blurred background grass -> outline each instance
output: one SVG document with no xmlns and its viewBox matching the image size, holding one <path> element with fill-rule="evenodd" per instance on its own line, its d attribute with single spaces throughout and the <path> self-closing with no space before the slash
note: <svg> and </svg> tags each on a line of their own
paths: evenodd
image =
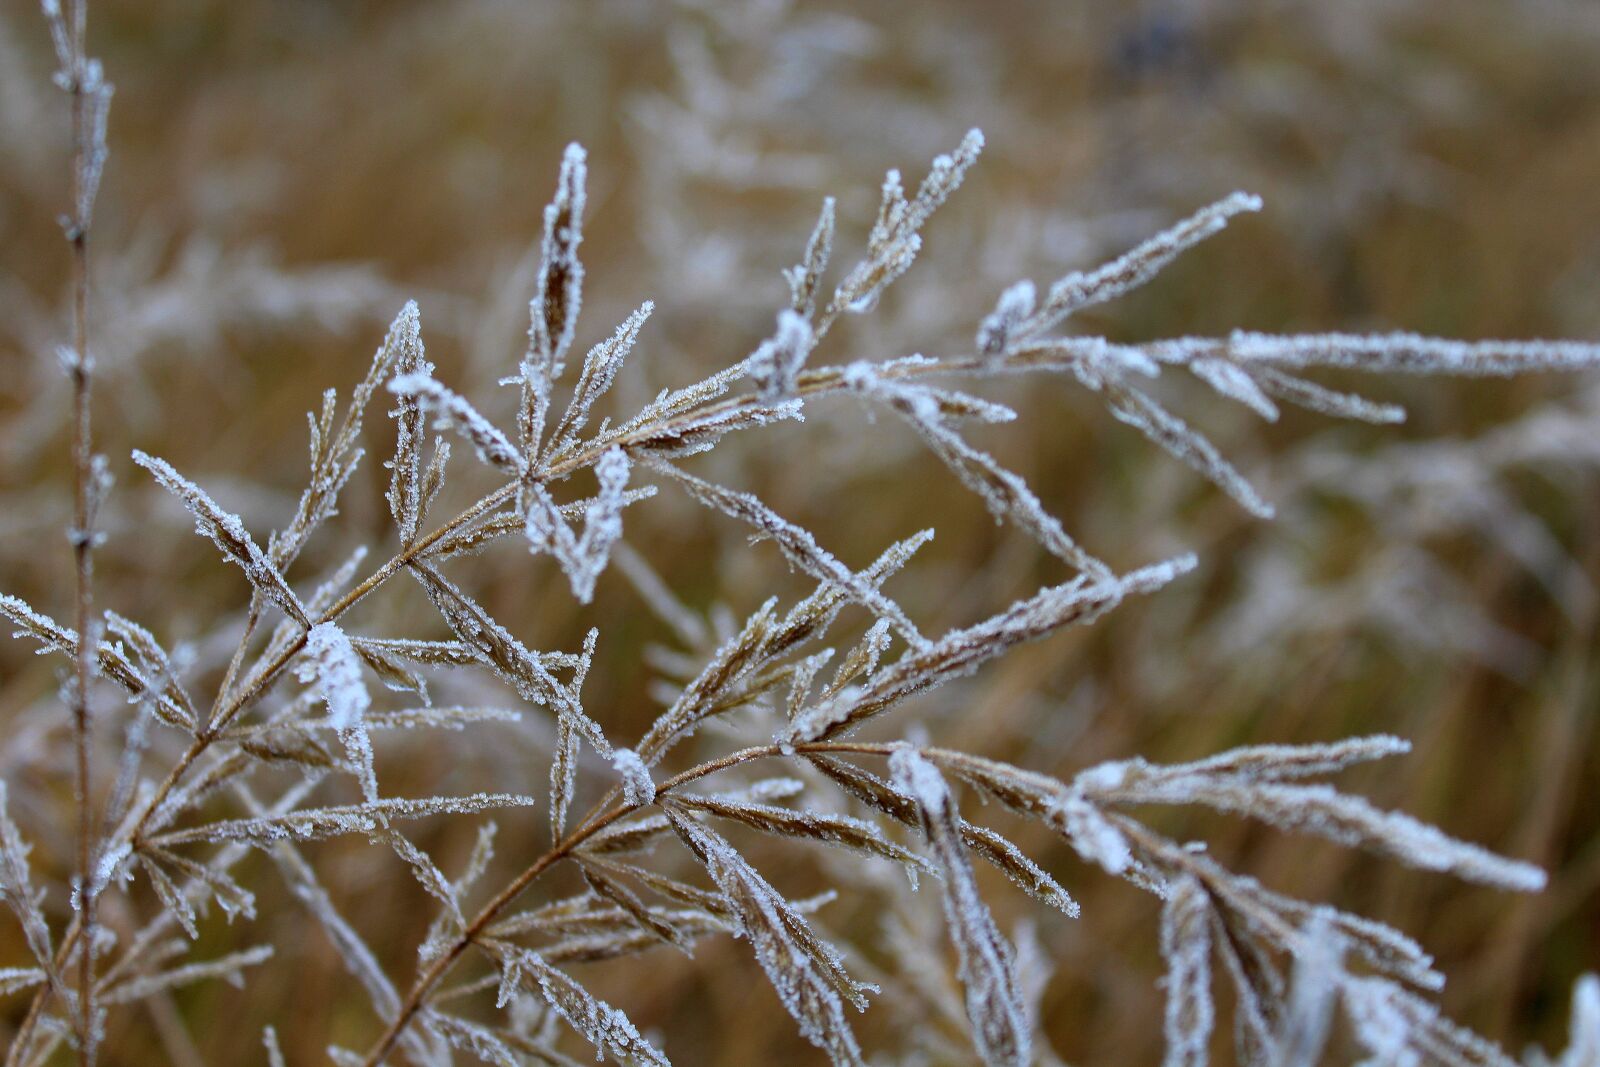
<svg viewBox="0 0 1600 1067">
<path fill-rule="evenodd" d="M 512 398 L 493 384 L 517 359 L 541 213 L 568 140 L 590 150 L 589 279 L 578 344 L 592 344 L 644 298 L 658 302 L 612 413 L 741 358 L 765 335 L 824 193 L 840 196 L 840 258 L 860 248 L 885 167 L 916 177 L 973 124 L 989 136 L 985 158 L 933 225 L 922 260 L 872 317 L 846 324 L 818 357 L 830 361 L 961 350 L 1003 286 L 1089 264 L 1235 187 L 1263 194 L 1268 204 L 1130 298 L 1083 316 L 1079 328 L 1130 339 L 1232 330 L 1408 329 L 1461 337 L 1600 334 L 1600 6 L 1554 0 L 1058 3 L 511 2 L 366 3 L 101 0 L 90 37 L 117 89 L 96 244 L 99 442 L 120 478 L 99 567 L 102 602 L 207 655 L 242 604 L 241 585 L 125 458 L 134 446 L 165 456 L 262 532 L 285 520 L 302 483 L 305 412 L 328 384 L 348 390 L 404 298 L 417 297 L 437 373 L 502 415 Z M 1125 569 L 1186 546 L 1202 553 L 1198 577 L 1087 630 L 1031 647 L 917 707 L 934 738 L 1063 775 L 1102 758 L 1192 759 L 1229 745 L 1395 731 L 1417 742 L 1414 755 L 1348 781 L 1373 799 L 1552 870 L 1549 892 L 1515 900 L 1222 820 L 1153 815 L 1276 888 L 1369 913 L 1418 936 L 1452 978 L 1444 1005 L 1515 1050 L 1561 1032 L 1571 980 L 1600 960 L 1600 836 L 1593 584 L 1600 572 L 1595 383 L 1553 378 L 1459 384 L 1384 382 L 1374 391 L 1411 407 L 1405 427 L 1354 431 L 1299 414 L 1262 429 L 1195 390 L 1170 394 L 1282 507 L 1278 523 L 1256 523 L 1061 381 L 995 390 L 1024 417 L 981 436 L 1089 546 Z M 20 0 L 0 20 L 0 588 L 67 614 L 65 389 L 50 352 L 62 338 L 64 105 L 51 90 L 43 22 Z M 990 519 L 900 428 L 844 402 L 829 416 L 732 441 L 696 468 L 763 497 L 855 566 L 923 525 L 939 533 L 893 590 L 929 632 L 969 622 L 1062 575 L 1057 565 Z M 276 1022 L 292 1063 L 319 1061 L 328 1040 L 360 1045 L 374 1034 L 365 999 L 267 863 L 249 860 L 264 919 L 207 926 L 201 954 L 270 939 L 280 957 L 243 992 L 207 985 L 113 1019 L 110 1063 L 258 1062 L 260 1026 Z M 1024 841 L 1085 905 L 1072 923 L 993 887 L 1003 927 L 1029 915 L 1054 970 L 1042 1000 L 1050 1043 L 1070 1063 L 1156 1062 L 1155 905 L 1020 827 Z M 737 942 L 595 970 L 595 985 L 694 1064 L 814 1063 Z M 575 649 L 590 624 L 603 629 L 586 703 L 614 738 L 633 739 L 653 715 L 644 647 L 667 638 L 615 572 L 581 611 L 550 564 L 507 546 L 457 571 L 530 647 Z M 775 553 L 668 492 L 627 514 L 630 539 L 692 607 L 749 613 L 771 592 L 800 590 Z M 64 766 L 53 752 L 52 664 L 0 645 L 0 711 L 12 724 L 4 771 L 56 910 L 70 862 Z M 547 727 L 535 720 L 378 752 L 387 792 L 545 788 Z M 333 844 L 310 848 L 326 883 L 402 982 L 429 914 L 427 900 L 387 853 Z M 388 547 L 380 467 L 370 462 L 299 574 L 316 574 L 361 542 Z M 889 962 L 884 893 L 870 887 L 830 907 L 823 921 L 870 962 Z M 424 600 L 406 589 L 361 610 L 358 629 L 409 635 L 435 625 Z M 905 1019 L 939 1020 L 927 993 L 892 987 L 863 1034 L 891 1050 Z M 768 873 L 797 895 L 848 876 L 828 859 L 786 852 Z M 502 828 L 505 872 L 543 843 L 542 812 Z M 420 829 L 420 844 L 459 864 L 472 834 L 444 820 Z M 372 419 L 372 456 L 393 443 Z"/>
</svg>

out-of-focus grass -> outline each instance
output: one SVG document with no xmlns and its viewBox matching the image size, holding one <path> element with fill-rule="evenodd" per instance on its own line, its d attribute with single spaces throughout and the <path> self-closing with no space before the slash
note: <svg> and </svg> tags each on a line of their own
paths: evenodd
<svg viewBox="0 0 1600 1067">
<path fill-rule="evenodd" d="M 243 589 L 124 459 L 132 446 L 166 456 L 263 530 L 286 517 L 304 465 L 303 416 L 324 386 L 353 383 L 402 296 L 417 296 L 438 373 L 502 411 L 493 382 L 519 354 L 528 250 L 567 140 L 590 148 L 589 286 L 579 344 L 591 343 L 645 297 L 659 304 L 620 391 L 627 401 L 739 358 L 764 335 L 823 193 L 839 194 L 844 248 L 859 244 L 885 166 L 912 174 L 973 124 L 989 133 L 988 155 L 931 232 L 925 257 L 875 320 L 832 339 L 834 359 L 957 350 L 1002 286 L 1022 274 L 1047 281 L 1236 186 L 1264 194 L 1269 205 L 1132 298 L 1093 314 L 1093 327 L 1134 338 L 1255 328 L 1406 328 L 1457 336 L 1594 335 L 1600 328 L 1600 20 L 1577 4 L 1141 4 L 1141 14 L 1038 2 L 917 5 L 155 3 L 97 4 L 94 45 L 118 86 L 97 254 L 102 338 L 133 353 L 104 363 L 97 435 L 120 477 L 100 569 L 101 599 L 178 641 L 239 606 Z M 1593 619 L 1569 619 L 1500 548 L 1465 535 L 1434 543 L 1485 613 L 1538 648 L 1532 670 L 1512 680 L 1464 656 L 1403 645 L 1359 617 L 1259 656 L 1209 656 L 1248 553 L 1279 553 L 1315 577 L 1349 572 L 1380 549 L 1385 531 L 1368 516 L 1312 494 L 1279 525 L 1254 523 L 1064 384 L 1003 395 L 1024 417 L 983 437 L 1085 541 L 1124 567 L 1191 544 L 1204 561 L 1191 586 L 1016 655 L 925 709 L 940 738 L 1054 773 L 1125 755 L 1188 759 L 1236 744 L 1394 731 L 1417 742 L 1413 756 L 1353 781 L 1377 801 L 1552 869 L 1548 893 L 1517 901 L 1220 820 L 1182 824 L 1274 887 L 1366 911 L 1418 936 L 1452 978 L 1444 1004 L 1513 1047 L 1559 1032 L 1572 979 L 1600 955 L 1600 826 L 1588 788 L 1600 778 Z M 0 584 L 51 611 L 65 603 L 65 396 L 48 355 L 66 264 L 55 223 L 65 159 L 41 24 L 6 12 L 0 229 Z M 939 533 L 895 592 L 931 632 L 1001 606 L 1053 565 L 1001 529 L 893 424 L 867 428 L 854 411 L 725 447 L 710 461 L 726 483 L 754 490 L 853 564 L 924 524 Z M 369 1009 L 268 865 L 246 861 L 279 966 L 244 992 L 205 986 L 113 1022 L 108 1063 L 150 1063 L 184 1055 L 172 1018 L 187 1018 L 201 1063 L 254 1062 L 262 1024 L 277 1023 L 292 1062 L 318 1062 L 325 1043 L 370 1037 Z M 1003 927 L 1030 913 L 1058 967 L 1044 1004 L 1054 1048 L 1072 1063 L 1154 1062 L 1154 905 L 1018 830 L 1085 906 L 1079 922 L 1038 915 L 999 885 L 993 895 Z M 736 943 L 598 972 L 597 989 L 705 1064 L 812 1062 Z M 604 631 L 586 696 L 612 736 L 631 739 L 651 718 L 642 646 L 663 638 L 615 573 L 581 612 L 548 562 L 505 549 L 471 563 L 472 584 L 530 646 L 574 648 L 592 621 Z M 744 534 L 666 495 L 628 513 L 631 538 L 689 603 L 748 611 L 772 590 L 797 589 L 773 551 L 734 552 Z M 391 791 L 544 787 L 544 729 L 466 733 L 450 748 L 383 747 L 379 766 Z M 428 902 L 388 857 L 363 848 L 316 846 L 320 871 L 398 977 L 410 974 Z M 1358 454 L 1386 440 L 1472 434 L 1511 420 L 1583 382 L 1381 385 L 1414 411 L 1407 427 L 1338 438 Z M 1600 482 L 1585 471 L 1510 487 L 1597 580 L 1600 576 Z M 1189 409 L 1260 471 L 1328 430 L 1302 416 L 1261 431 L 1195 395 Z M 332 536 L 309 552 L 303 574 L 331 564 L 350 540 L 387 544 L 379 472 L 370 462 Z M 53 684 L 48 665 L 0 645 L 0 715 L 18 717 Z M 196 249 L 267 264 L 230 291 L 234 313 L 205 310 L 222 269 L 181 270 Z M 872 959 L 882 951 L 872 901 L 843 903 L 825 920 Z M 40 802 L 68 802 L 59 767 L 7 766 Z M 69 845 L 42 839 L 36 855 L 60 908 Z M 471 834 L 441 821 L 419 843 L 459 864 Z M 380 633 L 386 611 L 427 611 L 402 595 L 356 621 Z M 333 263 L 362 267 L 296 290 L 296 273 Z M 500 839 L 507 866 L 525 854 L 526 826 Z M 221 951 L 246 931 L 211 923 L 206 946 Z M 772 871 L 800 891 L 819 884 L 816 871 Z"/>
</svg>

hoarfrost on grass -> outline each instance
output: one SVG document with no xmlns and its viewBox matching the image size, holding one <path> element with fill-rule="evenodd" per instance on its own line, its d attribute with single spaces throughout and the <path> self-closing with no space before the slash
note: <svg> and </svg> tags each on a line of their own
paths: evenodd
<svg viewBox="0 0 1600 1067">
<path fill-rule="evenodd" d="M 239 519 L 162 459 L 133 453 L 252 585 L 242 636 L 205 714 L 181 676 L 204 677 L 206 664 L 168 654 L 148 628 L 113 612 L 77 619 L 81 634 L 7 595 L 0 612 L 45 652 L 73 657 L 186 738 L 187 753 L 164 778 L 143 773 L 160 749 L 135 719 L 98 838 L 86 837 L 79 910 L 56 937 L 0 782 L 0 890 L 37 965 L 0 969 L 0 992 L 38 990 L 17 1044 L 99 1040 L 105 1010 L 208 977 L 236 981 L 270 955 L 265 947 L 184 963 L 208 901 L 249 919 L 256 900 L 229 871 L 251 847 L 266 850 L 370 1000 L 385 1033 L 367 1056 L 330 1048 L 335 1062 L 376 1064 L 397 1047 L 416 1063 L 447 1063 L 452 1048 L 491 1062 L 553 1061 L 556 1017 L 619 1062 L 666 1065 L 664 1054 L 564 968 L 730 932 L 745 939 L 801 1034 L 837 1064 L 864 1062 L 843 1007 L 864 1009 L 876 986 L 856 979 L 809 919 L 834 894 L 789 901 L 712 825 L 729 822 L 786 841 L 814 841 L 935 875 L 966 1003 L 948 1013 L 988 1064 L 1030 1064 L 1042 969 L 1029 936 L 1013 950 L 978 893 L 974 855 L 1032 897 L 1075 917 L 1067 890 L 1004 834 L 962 819 L 946 776 L 1052 830 L 1084 860 L 1160 898 L 1168 1067 L 1203 1065 L 1215 1024 L 1212 979 L 1233 981 L 1240 1058 L 1310 1067 L 1338 1010 L 1376 1062 L 1500 1065 L 1510 1060 L 1401 984 L 1435 990 L 1444 980 L 1415 941 L 1374 921 L 1282 896 L 1136 819 L 1139 806 L 1184 804 L 1229 812 L 1504 889 L 1538 890 L 1544 873 L 1312 780 L 1408 748 L 1387 735 L 1306 746 L 1255 745 L 1172 766 L 1119 758 L 1064 780 L 954 749 L 843 740 L 864 724 L 1027 643 L 1085 623 L 1194 569 L 1190 555 L 1123 573 L 1075 540 L 1026 482 L 964 436 L 973 425 L 1012 422 L 1017 412 L 948 381 L 1052 372 L 1098 395 L 1113 413 L 1259 517 L 1274 509 L 1218 447 L 1146 390 L 1169 370 L 1270 422 L 1287 403 L 1339 418 L 1396 423 L 1403 410 L 1301 377 L 1319 369 L 1486 377 L 1600 365 L 1600 345 L 1561 341 L 1450 341 L 1404 334 L 1227 335 L 1126 342 L 1053 333 L 1077 313 L 1132 291 L 1261 200 L 1235 192 L 1107 262 L 1038 288 L 1028 279 L 1004 285 L 965 355 L 825 363 L 821 348 L 840 315 L 869 313 L 922 252 L 928 220 L 964 180 L 985 143 L 974 129 L 909 192 L 898 170 L 885 175 L 863 255 L 829 288 L 837 204 L 825 199 L 768 337 L 723 369 L 591 427 L 655 309 L 647 300 L 588 350 L 560 418 L 552 417 L 583 306 L 587 155 L 576 143 L 565 150 L 529 280 L 527 343 L 508 382 L 520 390 L 511 433 L 433 375 L 416 302 L 403 305 L 342 412 L 331 388 L 310 417 L 310 470 L 291 519 L 261 547 Z M 969 491 L 1077 575 L 933 639 L 882 588 L 932 533 L 906 537 L 858 572 L 760 499 L 679 467 L 738 433 L 795 418 L 825 396 L 851 396 L 894 412 Z M 492 859 L 493 823 L 485 826 L 455 879 L 393 823 L 533 804 L 520 794 L 380 798 L 369 729 L 449 728 L 519 716 L 521 709 L 431 704 L 431 671 L 483 667 L 552 715 L 551 845 L 475 912 L 466 905 Z M 634 747 L 614 747 L 582 701 L 599 631 L 577 653 L 532 651 L 445 570 L 507 537 L 554 559 L 582 605 L 613 559 L 685 647 L 653 657 L 680 685 Z M 623 510 L 655 493 L 631 480 L 653 471 L 770 541 L 816 588 L 783 612 L 773 597 L 746 615 L 689 610 L 623 540 Z M 413 985 L 402 991 L 323 887 L 296 844 L 351 833 L 388 848 L 437 904 Z M 285 577 L 360 465 L 364 410 L 385 384 L 395 403 L 396 443 L 385 495 L 401 551 L 362 581 L 363 552 L 348 553 L 303 601 Z M 109 83 L 83 51 L 82 7 L 44 3 L 64 87 L 77 99 L 72 235 L 82 248 L 103 169 Z M 334 620 L 401 571 L 420 584 L 450 638 L 354 637 Z M 669 776 L 662 759 L 699 728 L 745 709 L 775 720 L 774 744 L 755 744 Z M 448 474 L 449 445 L 439 436 L 425 460 L 428 422 L 466 440 L 502 485 L 441 524 L 428 515 Z M 774 775 L 697 793 L 687 783 L 768 758 L 811 767 L 870 817 L 820 809 L 796 779 Z M 90 914 L 93 902 L 142 872 L 162 907 L 122 950 Z M 1575 989 L 1570 1047 L 1558 1067 L 1587 1067 L 1600 1040 L 1600 986 L 1590 977 Z M 568 829 L 584 742 L 612 767 L 605 800 Z M 650 850 L 675 836 L 713 882 L 708 890 L 648 865 Z M 576 865 L 585 890 L 510 911 L 547 867 Z M 361 803 L 301 806 L 329 769 L 356 773 Z M 103 499 L 110 469 L 85 446 L 79 465 L 87 520 Z M 446 1005 L 492 988 L 510 1021 L 486 1025 Z M 495 964 L 495 974 L 442 985 L 453 964 L 475 946 Z M 268 805 L 254 800 L 252 771 L 291 770 L 297 779 Z M 374 708 L 363 670 L 423 706 Z M 1552 555 L 1526 524 L 1501 531 L 1531 561 Z M 871 617 L 860 637 L 835 640 L 829 631 L 849 605 Z M 86 381 L 92 354 L 79 342 L 62 350 L 67 371 Z M 920 829 L 928 859 L 887 833 L 895 823 Z M 594 495 L 558 502 L 558 493 L 590 473 Z M 96 547 L 93 521 L 78 521 L 74 548 Z M 214 818 L 210 804 L 243 802 L 245 817 Z M 275 684 L 287 670 L 310 689 L 285 696 Z M 88 960 L 83 987 L 73 990 L 64 965 Z M 1500 506 L 1480 487 L 1466 498 L 1486 513 Z M 257 632 L 264 602 L 286 617 Z M 272 1029 L 262 1036 L 271 1063 L 283 1060 Z M 887 778 L 854 762 L 887 757 Z"/>
</svg>

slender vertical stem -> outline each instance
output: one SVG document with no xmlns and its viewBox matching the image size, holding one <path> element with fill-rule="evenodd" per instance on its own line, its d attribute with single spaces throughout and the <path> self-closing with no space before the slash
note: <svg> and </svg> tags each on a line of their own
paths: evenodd
<svg viewBox="0 0 1600 1067">
<path fill-rule="evenodd" d="M 72 696 L 76 757 L 77 798 L 79 806 L 77 864 L 81 907 L 87 928 L 94 928 L 96 895 L 94 890 L 91 857 L 93 835 L 89 691 L 92 677 L 93 641 L 89 636 L 93 606 L 92 575 L 92 534 L 88 531 L 90 480 L 90 383 L 87 369 L 73 370 L 75 435 L 74 454 L 77 484 L 73 538 L 76 578 L 76 628 L 80 636 Z M 89 939 L 79 957 L 80 1052 L 84 1063 L 93 1061 L 89 1038 L 92 1015 L 93 938 Z M 86 351 L 86 240 L 80 235 L 74 238 L 74 271 L 78 289 L 75 336 L 79 352 Z"/>
<path fill-rule="evenodd" d="M 71 390 L 71 455 L 74 474 L 74 501 L 68 534 L 74 569 L 74 619 L 78 635 L 73 676 L 65 694 L 74 734 L 76 796 L 79 816 L 76 837 L 76 914 L 72 925 L 92 933 L 95 927 L 94 834 L 90 690 L 98 649 L 93 626 L 93 561 L 95 512 L 103 487 L 103 465 L 93 453 L 91 414 L 93 360 L 90 339 L 90 278 L 89 237 L 94 204 L 106 155 L 104 132 L 111 87 L 104 81 L 99 63 L 86 54 L 87 0 L 69 0 L 66 12 L 60 0 L 42 0 L 59 68 L 54 81 L 70 96 L 71 209 L 63 216 L 71 263 L 71 344 L 61 351 Z M 78 957 L 75 1025 L 81 1063 L 88 1065 L 94 1061 L 94 938 L 84 938 Z"/>
<path fill-rule="evenodd" d="M 71 38 L 74 62 L 69 84 L 74 151 L 73 182 L 74 215 L 68 230 L 72 268 L 72 358 L 67 362 L 72 386 L 72 455 L 75 483 L 73 522 L 70 537 L 75 567 L 75 623 L 79 637 L 71 696 L 75 740 L 78 807 L 77 858 L 79 903 L 86 930 L 94 930 L 96 897 L 92 865 L 93 835 L 90 718 L 90 690 L 96 650 L 91 631 L 93 608 L 92 568 L 94 471 L 91 418 L 92 365 L 89 331 L 89 218 L 84 206 L 93 192 L 84 187 L 89 178 L 88 155 L 96 150 L 85 93 L 85 29 L 87 0 L 77 0 L 73 7 Z M 93 1063 L 93 1006 L 94 937 L 85 938 L 79 955 L 77 1023 L 80 1063 Z"/>
</svg>

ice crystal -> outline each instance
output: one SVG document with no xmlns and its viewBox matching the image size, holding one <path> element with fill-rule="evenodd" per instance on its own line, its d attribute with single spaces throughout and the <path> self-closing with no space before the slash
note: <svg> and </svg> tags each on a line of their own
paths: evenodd
<svg viewBox="0 0 1600 1067">
<path fill-rule="evenodd" d="M 504 794 L 481 793 L 459 797 L 438 797 L 414 799 L 388 798 L 356 805 L 301 810 L 278 816 L 220 821 L 192 829 L 168 832 L 159 836 L 156 843 L 167 846 L 196 841 L 222 842 L 238 841 L 264 848 L 280 841 L 316 840 L 348 833 L 371 834 L 391 820 L 419 818 L 442 813 L 469 814 L 504 807 L 533 806 L 532 797 Z"/>
<path fill-rule="evenodd" d="M 826 1052 L 835 1064 L 861 1065 L 864 1061 L 843 1009 L 846 1001 L 864 1011 L 866 988 L 845 974 L 836 950 L 816 937 L 806 922 L 774 888 L 762 878 L 726 840 L 687 815 L 681 815 L 668 808 L 667 815 L 675 831 L 705 867 L 736 914 L 736 933 L 748 939 L 772 986 L 808 1041 Z"/>
<path fill-rule="evenodd" d="M 1210 908 L 1203 888 L 1195 878 L 1182 878 L 1171 889 L 1162 911 L 1161 950 L 1168 963 L 1164 1025 L 1166 1041 L 1164 1067 L 1203 1067 L 1208 1061 L 1208 1043 L 1214 1020 L 1214 1008 L 1211 994 L 1210 951 Z"/>
<path fill-rule="evenodd" d="M 526 466 L 523 455 L 495 426 L 463 397 L 443 385 L 426 373 L 420 371 L 396 376 L 390 380 L 388 389 L 403 401 L 411 401 L 434 414 L 436 427 L 457 431 L 473 446 L 480 460 L 508 474 L 521 474 Z"/>
<path fill-rule="evenodd" d="M 636 752 L 625 747 L 613 750 L 612 762 L 623 783 L 624 802 L 633 806 L 643 806 L 654 802 L 656 790 L 648 768 Z"/>
<path fill-rule="evenodd" d="M 1030 1063 L 1030 1030 L 1017 986 L 1012 948 L 1000 934 L 978 890 L 962 839 L 961 822 L 948 788 L 936 767 L 908 746 L 897 750 L 889 757 L 895 783 L 915 800 L 921 814 L 922 826 L 942 876 L 943 899 L 947 925 L 958 953 L 968 1015 L 977 1049 L 987 1065 L 1024 1067 Z"/>
<path fill-rule="evenodd" d="M 196 532 L 211 539 L 226 556 L 240 567 L 256 590 L 279 606 L 292 619 L 309 625 L 304 608 L 276 566 L 252 539 L 238 516 L 222 509 L 203 489 L 184 478 L 165 461 L 136 450 L 133 454 L 134 461 L 149 470 L 164 487 L 178 497 L 195 518 Z"/>
<path fill-rule="evenodd" d="M 335 624 L 326 621 L 315 626 L 307 633 L 301 666 L 297 670 L 301 682 L 315 685 L 328 710 L 328 722 L 335 730 L 346 731 L 359 728 L 372 702 L 361 673 L 361 662 L 348 636 Z"/>
<path fill-rule="evenodd" d="M 497 944 L 495 948 L 502 953 L 503 984 L 515 985 L 522 982 L 532 985 L 561 1017 L 596 1047 L 598 1053 L 609 1054 L 621 1063 L 643 1065 L 647 1067 L 671 1067 L 668 1059 L 639 1033 L 638 1029 L 624 1013 L 595 997 L 564 972 L 550 965 L 537 953 Z"/>
<path fill-rule="evenodd" d="M 769 402 L 781 400 L 793 395 L 798 374 L 814 342 L 810 324 L 801 314 L 793 310 L 785 309 L 779 313 L 776 331 L 772 337 L 762 343 L 749 358 L 750 376 L 757 386 L 762 399 Z"/>
<path fill-rule="evenodd" d="M 603 454 L 594 466 L 599 485 L 598 495 L 586 514 L 583 534 L 575 537 L 545 487 L 536 483 L 530 487 L 531 498 L 524 531 L 534 552 L 547 552 L 556 558 L 569 580 L 575 598 L 584 603 L 591 601 L 596 582 L 608 563 L 612 547 L 622 536 L 621 512 L 626 504 L 625 492 L 631 466 L 625 451 L 614 447 Z"/>
</svg>

